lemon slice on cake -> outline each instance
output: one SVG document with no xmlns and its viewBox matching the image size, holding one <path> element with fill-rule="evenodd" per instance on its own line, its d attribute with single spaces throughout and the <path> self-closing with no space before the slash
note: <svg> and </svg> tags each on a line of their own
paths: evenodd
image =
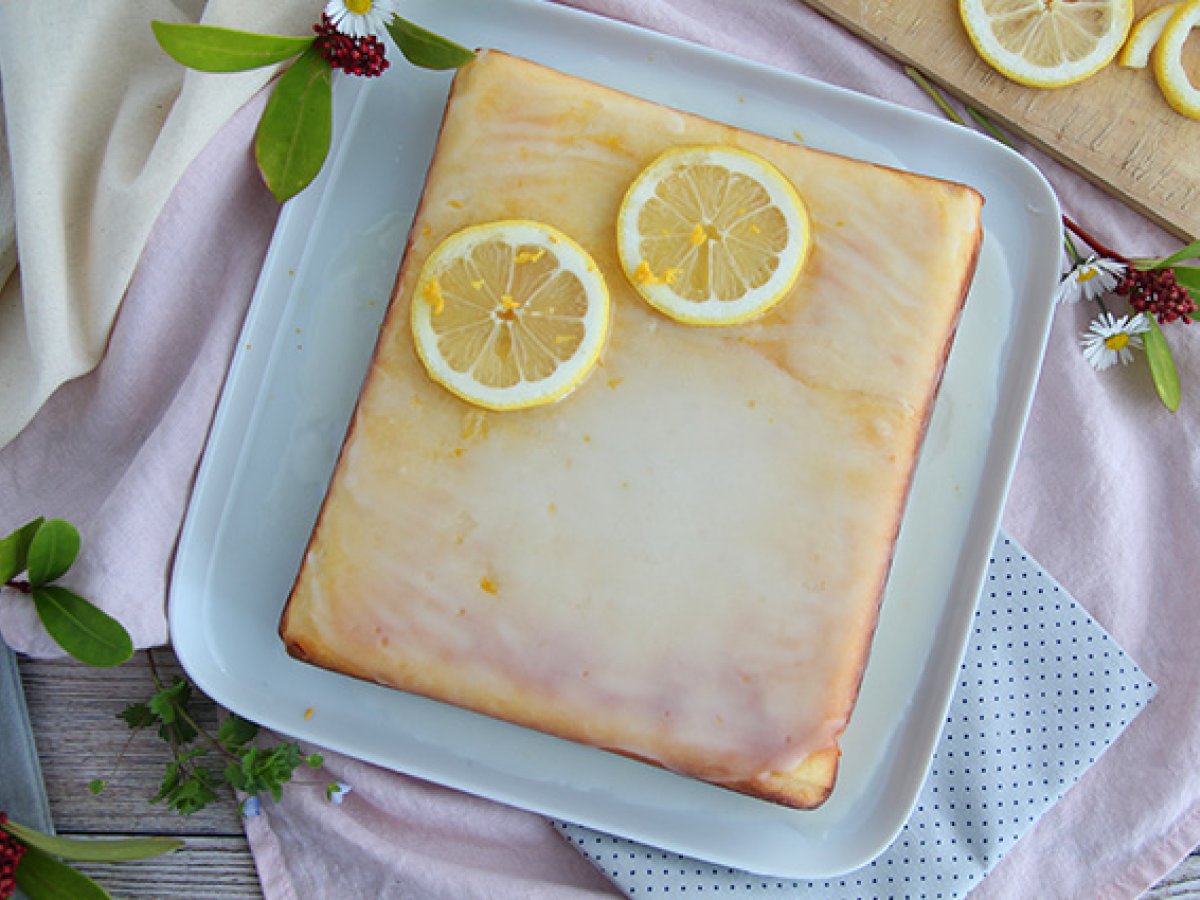
<svg viewBox="0 0 1200 900">
<path fill-rule="evenodd" d="M 1200 20 L 1200 0 L 1190 0 L 1181 3 L 1167 22 L 1153 50 L 1152 56 L 1154 73 L 1158 84 L 1166 100 L 1177 112 L 1194 119 L 1200 119 L 1200 90 L 1192 81 L 1184 65 L 1184 46 L 1192 30 Z"/>
<path fill-rule="evenodd" d="M 1046 88 L 1061 87 L 1078 82 L 1096 73 L 1117 55 L 1129 34 L 1134 15 L 1133 0 L 959 0 L 960 16 L 972 43 L 982 58 L 995 69 L 1012 80 L 1030 87 Z"/>
<path fill-rule="evenodd" d="M 418 277 L 411 309 L 411 323 L 417 353 L 432 379 L 466 401 L 492 410 L 517 410 L 557 401 L 579 385 L 597 363 L 610 326 L 610 297 L 603 277 L 589 254 L 565 233 L 540 222 L 507 219 L 468 227 L 449 236 L 429 255 Z"/>
<path fill-rule="evenodd" d="M 637 176 L 622 201 L 617 222 L 618 252 L 622 268 L 634 287 L 649 304 L 673 319 L 693 325 L 730 325 L 753 319 L 779 303 L 793 288 L 809 252 L 811 233 L 807 209 L 793 185 L 775 166 L 755 154 L 733 147 L 715 145 L 673 148 L 658 157 Z"/>
</svg>

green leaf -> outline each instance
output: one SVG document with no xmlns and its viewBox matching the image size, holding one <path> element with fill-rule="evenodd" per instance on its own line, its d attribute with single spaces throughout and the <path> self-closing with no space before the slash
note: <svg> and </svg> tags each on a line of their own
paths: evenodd
<svg viewBox="0 0 1200 900">
<path fill-rule="evenodd" d="M 1200 257 L 1200 241 L 1197 241 L 1184 247 L 1167 257 L 1157 260 L 1150 261 L 1146 268 L 1151 269 L 1163 269 L 1173 267 L 1176 263 L 1195 258 Z"/>
<path fill-rule="evenodd" d="M 260 120 L 255 139 L 255 157 L 266 184 L 281 204 L 308 186 L 320 171 L 328 154 L 332 136 L 332 104 L 331 71 L 328 63 L 314 48 L 310 48 L 280 77 Z"/>
<path fill-rule="evenodd" d="M 324 757 L 318 753 L 314 753 L 305 758 L 305 763 L 311 768 L 319 768 L 324 762 Z"/>
<path fill-rule="evenodd" d="M 1175 276 L 1177 281 L 1194 295 L 1200 290 L 1200 267 L 1182 266 L 1175 266 L 1174 269 Z"/>
<path fill-rule="evenodd" d="M 234 714 L 230 714 L 222 722 L 218 731 L 217 739 L 227 750 L 234 751 L 241 747 L 254 738 L 259 732 L 259 726 Z"/>
<path fill-rule="evenodd" d="M 33 534 L 28 546 L 27 567 L 30 584 L 35 587 L 54 581 L 66 573 L 77 557 L 80 547 L 80 535 L 72 524 L 62 519 L 51 519 L 43 522 Z"/>
<path fill-rule="evenodd" d="M 110 862 L 148 859 L 181 848 L 185 842 L 174 838 L 154 837 L 119 839 L 73 839 L 47 834 L 9 820 L 3 828 L 30 847 L 35 847 L 53 856 L 74 861 L 93 862 Z"/>
<path fill-rule="evenodd" d="M 123 720 L 132 729 L 144 728 L 159 720 L 145 703 L 139 703 L 130 705 L 117 714 L 117 718 Z"/>
<path fill-rule="evenodd" d="M 186 816 L 199 811 L 217 799 L 216 783 L 212 772 L 209 768 L 193 764 L 196 759 L 203 756 L 205 751 L 199 747 L 178 755 L 167 766 L 159 792 L 150 802 L 166 801 L 169 807 Z"/>
<path fill-rule="evenodd" d="M 1181 389 L 1177 370 L 1168 345 L 1156 321 L 1147 315 L 1151 328 L 1142 337 L 1153 382 L 1163 404 L 1171 413 L 1177 410 L 1181 401 Z"/>
<path fill-rule="evenodd" d="M 39 618 L 51 637 L 72 656 L 89 665 L 100 667 L 110 667 L 126 662 L 133 654 L 132 639 L 121 624 L 80 596 L 60 586 L 49 585 L 34 588 L 31 595 Z"/>
<path fill-rule="evenodd" d="M 303 761 L 304 757 L 298 745 L 286 742 L 269 748 L 247 747 L 240 751 L 238 762 L 228 764 L 224 773 L 226 779 L 232 786 L 249 794 L 257 794 L 266 790 L 278 802 L 281 798 L 283 785 L 292 779 L 294 771 Z"/>
<path fill-rule="evenodd" d="M 16 874 L 16 882 L 30 898 L 70 898 L 74 900 L 111 900 L 111 895 L 94 881 L 70 866 L 31 846 L 18 863 Z"/>
<path fill-rule="evenodd" d="M 166 22 L 155 20 L 150 25 L 162 49 L 176 61 L 190 68 L 207 72 L 231 72 L 248 70 L 274 64 L 298 55 L 313 44 L 314 38 L 268 35 L 200 24 Z"/>
<path fill-rule="evenodd" d="M 88 782 L 87 789 L 94 795 L 98 795 L 106 789 L 108 783 L 103 779 L 94 779 Z"/>
<path fill-rule="evenodd" d="M 45 521 L 41 516 L 22 526 L 0 541 L 0 584 L 5 584 L 26 570 L 28 550 L 33 537 Z"/>
<path fill-rule="evenodd" d="M 394 42 L 408 61 L 419 67 L 438 70 L 457 68 L 475 58 L 476 53 L 395 15 L 386 27 Z"/>
<path fill-rule="evenodd" d="M 147 707 L 161 722 L 168 724 L 172 723 L 176 720 L 179 707 L 185 707 L 190 700 L 191 692 L 189 683 L 184 679 L 177 677 L 172 684 L 155 692 L 148 702 Z"/>
<path fill-rule="evenodd" d="M 156 692 L 148 701 L 147 708 L 152 716 L 160 723 L 159 734 L 164 741 L 181 745 L 187 745 L 196 738 L 198 733 L 189 720 L 187 709 L 191 696 L 191 686 L 185 679 L 177 678 L 172 684 Z"/>
</svg>

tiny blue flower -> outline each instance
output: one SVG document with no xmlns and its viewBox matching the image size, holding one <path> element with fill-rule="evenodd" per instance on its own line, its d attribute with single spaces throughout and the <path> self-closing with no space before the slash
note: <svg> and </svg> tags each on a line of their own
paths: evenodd
<svg viewBox="0 0 1200 900">
<path fill-rule="evenodd" d="M 331 802 L 337 805 L 341 805 L 345 796 L 352 791 L 351 785 L 339 782 L 331 782 L 326 787 L 326 798 Z"/>
<path fill-rule="evenodd" d="M 241 805 L 241 811 L 243 815 L 248 818 L 256 817 L 261 814 L 261 803 L 258 796 L 254 795 L 245 799 Z"/>
</svg>

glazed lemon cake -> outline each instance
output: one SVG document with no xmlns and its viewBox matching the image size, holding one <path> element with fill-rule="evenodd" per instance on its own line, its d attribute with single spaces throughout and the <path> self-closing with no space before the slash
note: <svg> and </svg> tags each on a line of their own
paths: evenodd
<svg viewBox="0 0 1200 900">
<path fill-rule="evenodd" d="M 842 736 L 859 691 L 912 475 L 978 251 L 982 199 L 970 188 L 813 150 L 683 113 L 495 51 L 483 51 L 456 75 L 395 290 L 347 437 L 280 625 L 287 650 L 301 660 L 632 757 L 758 798 L 800 808 L 820 805 L 834 786 Z"/>
</svg>

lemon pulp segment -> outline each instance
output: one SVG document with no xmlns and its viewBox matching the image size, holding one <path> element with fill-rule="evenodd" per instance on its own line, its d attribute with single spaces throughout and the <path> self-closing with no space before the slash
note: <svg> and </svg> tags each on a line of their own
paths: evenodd
<svg viewBox="0 0 1200 900">
<path fill-rule="evenodd" d="M 1067 86 L 1095 74 L 1117 55 L 1130 31 L 1134 13 L 1132 0 L 959 0 L 960 17 L 975 49 L 989 65 L 1012 80 L 1028 86 L 1045 88 Z"/>
</svg>

